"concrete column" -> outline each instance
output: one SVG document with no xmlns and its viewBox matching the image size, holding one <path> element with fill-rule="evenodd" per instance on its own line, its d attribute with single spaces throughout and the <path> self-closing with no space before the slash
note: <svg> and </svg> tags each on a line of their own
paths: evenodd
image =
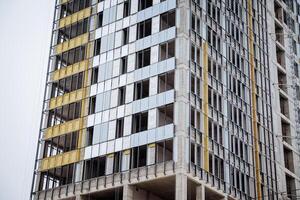
<svg viewBox="0 0 300 200">
<path fill-rule="evenodd" d="M 175 199 L 176 200 L 187 200 L 187 176 L 184 174 L 180 174 L 182 173 L 176 175 L 176 177 L 175 196 L 176 194 Z"/>
<path fill-rule="evenodd" d="M 205 200 L 205 186 L 204 185 L 200 185 L 196 187 L 196 200 Z"/>
<path fill-rule="evenodd" d="M 123 186 L 123 200 L 131 200 L 135 199 L 133 198 L 134 194 L 133 196 L 134 191 L 134 187 L 127 184 Z"/>
</svg>

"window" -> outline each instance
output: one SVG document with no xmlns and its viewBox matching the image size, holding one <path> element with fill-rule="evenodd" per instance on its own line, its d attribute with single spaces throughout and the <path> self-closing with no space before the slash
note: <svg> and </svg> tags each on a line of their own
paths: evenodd
<svg viewBox="0 0 300 200">
<path fill-rule="evenodd" d="M 83 79 L 83 72 L 76 74 L 73 75 L 52 83 L 51 94 L 51 98 L 59 96 L 73 91 L 82 88 L 83 83 L 82 79 Z"/>
<path fill-rule="evenodd" d="M 127 71 L 127 62 L 128 58 L 129 57 L 125 56 L 121 58 L 120 73 L 121 74 L 125 74 Z"/>
<path fill-rule="evenodd" d="M 175 41 L 173 40 L 171 41 L 170 41 L 166 43 L 160 44 L 160 50 L 159 48 L 160 58 L 159 56 L 160 61 L 170 58 L 175 56 Z"/>
<path fill-rule="evenodd" d="M 125 17 L 129 16 L 130 12 L 130 0 L 128 0 L 124 2 L 123 15 L 123 17 Z"/>
<path fill-rule="evenodd" d="M 94 97 L 90 97 L 89 106 L 89 115 L 96 113 L 95 112 L 96 98 L 96 96 L 92 96 Z"/>
<path fill-rule="evenodd" d="M 51 139 L 45 141 L 44 153 L 43 158 L 57 155 L 61 153 L 67 152 L 73 150 L 77 148 L 78 136 L 78 132 L 74 132 L 70 133 L 55 137 Z"/>
<path fill-rule="evenodd" d="M 98 67 L 94 67 L 93 69 L 92 67 L 91 81 L 91 85 L 96 84 L 98 81 Z"/>
<path fill-rule="evenodd" d="M 137 52 L 136 60 L 137 59 L 136 63 L 137 65 L 136 67 L 137 69 L 150 65 L 150 58 L 151 54 L 150 52 L 150 48 Z"/>
<path fill-rule="evenodd" d="M 93 44 L 95 44 L 94 49 L 94 56 L 101 54 L 100 53 L 101 42 L 101 38 L 98 39 L 94 41 L 96 42 Z"/>
<path fill-rule="evenodd" d="M 119 88 L 118 101 L 118 105 L 121 106 L 119 105 L 124 105 L 125 103 L 125 101 L 126 87 L 124 86 Z"/>
<path fill-rule="evenodd" d="M 80 116 L 81 106 L 81 102 L 75 102 L 77 103 L 73 103 L 65 105 L 61 107 L 56 108 L 51 110 L 49 110 L 47 126 L 48 127 L 56 125 L 79 118 Z"/>
<path fill-rule="evenodd" d="M 69 40 L 87 32 L 88 20 L 89 19 L 84 19 L 80 21 L 72 24 L 68 26 L 64 27 L 60 29 L 59 29 L 58 33 L 58 37 L 57 44 L 61 43 L 67 40 Z"/>
<path fill-rule="evenodd" d="M 167 29 L 171 27 L 175 26 L 175 20 L 176 16 L 175 15 L 175 11 L 170 11 L 168 12 L 167 12 L 163 14 L 161 14 L 160 19 L 160 31 Z"/>
<path fill-rule="evenodd" d="M 173 104 L 168 104 L 170 105 L 166 105 L 158 108 L 158 126 L 162 126 L 173 123 Z"/>
<path fill-rule="evenodd" d="M 116 126 L 116 137 L 114 138 L 118 138 L 123 137 L 124 125 L 124 118 L 119 118 L 121 119 L 117 119 Z"/>
<path fill-rule="evenodd" d="M 139 167 L 146 166 L 147 162 L 147 145 L 143 145 L 145 146 L 134 147 L 132 150 L 131 157 L 132 158 L 131 161 L 131 168 L 135 168 Z"/>
<path fill-rule="evenodd" d="M 122 38 L 123 36 L 122 41 L 122 45 L 125 45 L 129 43 L 129 28 L 126 28 L 122 30 Z"/>
<path fill-rule="evenodd" d="M 299 78 L 299 72 L 298 65 L 295 61 L 294 66 L 294 72 L 295 76 Z M 299 5 L 299 7 L 300 7 L 300 6 Z"/>
<path fill-rule="evenodd" d="M 89 160 L 85 160 L 84 162 L 84 166 L 83 179 L 85 180 L 101 176 L 105 175 L 106 157 L 97 157 Z"/>
<path fill-rule="evenodd" d="M 88 128 L 87 129 L 86 139 L 85 146 L 89 146 L 93 144 L 93 137 L 94 131 L 94 127 L 93 126 Z"/>
<path fill-rule="evenodd" d="M 141 22 L 137 24 L 137 39 L 140 39 L 148 36 L 151 35 L 152 24 L 151 19 L 148 19 L 148 20 Z"/>
<path fill-rule="evenodd" d="M 148 122 L 148 112 L 144 112 L 142 113 L 138 113 L 133 115 L 132 124 L 132 133 L 136 133 L 147 130 Z"/>
<path fill-rule="evenodd" d="M 70 1 L 66 3 L 61 5 L 60 18 L 63 18 L 79 11 L 90 6 L 91 3 L 90 0 L 78 0 L 74 1 Z"/>
<path fill-rule="evenodd" d="M 97 28 L 99 28 L 103 26 L 103 12 L 99 12 L 97 15 Z"/>
<path fill-rule="evenodd" d="M 138 9 L 140 11 L 152 6 L 153 2 L 152 1 L 154 0 L 139 0 L 139 4 Z"/>
<path fill-rule="evenodd" d="M 114 155 L 114 165 L 113 172 L 116 173 L 120 172 L 121 168 L 121 152 L 116 152 Z"/>
<path fill-rule="evenodd" d="M 174 72 L 168 72 L 170 73 L 166 73 L 159 75 L 158 80 L 158 93 L 164 92 L 169 90 L 174 89 Z"/>
<path fill-rule="evenodd" d="M 55 58 L 55 66 L 54 70 L 62 68 L 73 64 L 81 61 L 84 60 L 85 56 L 85 46 L 82 46 L 75 48 L 58 55 Z"/>
<path fill-rule="evenodd" d="M 134 92 L 134 100 L 136 100 L 144 98 L 149 96 L 149 80 L 145 80 L 140 82 L 135 83 Z"/>
</svg>

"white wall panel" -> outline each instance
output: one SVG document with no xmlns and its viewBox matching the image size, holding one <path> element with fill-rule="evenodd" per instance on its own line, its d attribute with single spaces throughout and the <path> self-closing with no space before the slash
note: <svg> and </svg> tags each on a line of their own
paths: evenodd
<svg viewBox="0 0 300 200">
<path fill-rule="evenodd" d="M 137 30 L 137 25 L 133 25 L 135 26 L 130 26 L 129 29 L 129 42 L 134 42 L 136 40 Z"/>
<path fill-rule="evenodd" d="M 135 70 L 135 54 L 131 54 L 129 55 L 128 56 L 128 64 L 127 71 L 129 72 Z"/>
<path fill-rule="evenodd" d="M 132 116 L 128 116 L 124 118 L 124 136 L 129 135 L 131 134 L 131 130 Z"/>
<path fill-rule="evenodd" d="M 121 46 L 122 44 L 122 31 L 118 31 L 117 33 L 116 31 L 115 38 L 115 46 L 114 44 L 115 48 L 116 48 Z"/>
<path fill-rule="evenodd" d="M 148 145 L 147 148 L 147 165 L 150 165 L 155 164 L 155 144 L 151 145 Z"/>
<path fill-rule="evenodd" d="M 118 94 L 119 96 L 118 92 L 119 93 L 118 89 L 115 89 L 111 91 L 111 102 L 110 107 L 116 107 L 118 104 Z"/>
<path fill-rule="evenodd" d="M 114 77 L 119 75 L 120 71 L 120 65 L 121 61 L 122 60 L 118 59 L 113 61 L 113 65 L 112 76 Z"/>
<path fill-rule="evenodd" d="M 138 0 L 131 0 L 131 12 L 129 13 L 133 14 L 137 12 L 138 10 Z"/>
<path fill-rule="evenodd" d="M 123 142 L 123 138 L 119 138 L 115 140 L 115 152 L 121 151 L 122 150 Z"/>
<path fill-rule="evenodd" d="M 124 4 L 119 4 L 117 7 L 117 20 L 122 19 L 123 18 L 123 14 Z"/>
<path fill-rule="evenodd" d="M 149 97 L 150 96 L 157 94 L 158 82 L 158 78 L 156 75 L 155 77 L 151 77 L 150 80 Z"/>
<path fill-rule="evenodd" d="M 109 122 L 109 126 L 108 139 L 109 140 L 115 139 L 116 124 L 116 120 Z"/>
<path fill-rule="evenodd" d="M 148 111 L 148 130 L 151 129 L 156 128 L 157 109 L 155 108 L 153 109 L 152 109 Z"/>
<path fill-rule="evenodd" d="M 128 103 L 133 101 L 134 89 L 134 84 L 129 84 L 131 85 L 127 85 L 126 88 L 126 97 L 125 102 Z"/>
</svg>

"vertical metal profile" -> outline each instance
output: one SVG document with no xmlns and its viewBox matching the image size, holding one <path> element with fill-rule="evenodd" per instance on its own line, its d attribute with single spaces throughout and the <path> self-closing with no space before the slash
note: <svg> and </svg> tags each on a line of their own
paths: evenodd
<svg viewBox="0 0 300 200">
<path fill-rule="evenodd" d="M 43 118 L 44 109 L 46 102 L 45 102 L 47 91 L 47 81 L 49 76 L 50 68 L 50 59 L 52 47 L 53 39 L 54 35 L 53 33 L 56 15 L 57 10 L 58 0 L 55 0 L 55 5 L 53 18 L 52 23 L 52 29 L 51 35 L 49 52 L 48 63 L 45 86 L 44 87 L 44 91 L 42 107 L 42 112 L 40 122 L 39 132 L 38 136 L 38 140 L 37 144 L 36 151 L 33 175 L 32 179 L 31 190 L 29 200 L 33 199 L 33 196 L 36 195 L 34 190 L 35 182 L 37 181 L 35 177 L 36 177 L 37 163 L 39 162 L 39 158 L 40 146 L 40 140 L 42 136 L 42 128 L 43 122 L 44 116 Z"/>
</svg>

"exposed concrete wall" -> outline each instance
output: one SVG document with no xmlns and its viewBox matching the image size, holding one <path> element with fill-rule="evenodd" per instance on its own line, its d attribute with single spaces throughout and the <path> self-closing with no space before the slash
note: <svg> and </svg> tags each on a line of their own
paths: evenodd
<svg viewBox="0 0 300 200">
<path fill-rule="evenodd" d="M 135 187 L 136 186 L 125 185 L 123 188 L 123 200 L 164 200 L 159 197 L 145 190 Z"/>
</svg>

